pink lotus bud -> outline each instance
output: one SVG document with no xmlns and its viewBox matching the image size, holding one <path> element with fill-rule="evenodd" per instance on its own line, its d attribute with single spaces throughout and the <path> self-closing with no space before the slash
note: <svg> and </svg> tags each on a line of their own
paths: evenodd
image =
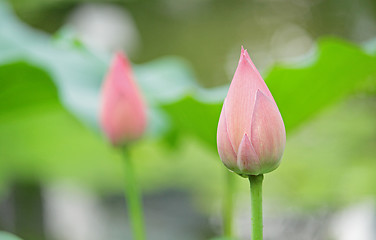
<svg viewBox="0 0 376 240">
<path fill-rule="evenodd" d="M 102 128 L 105 133 L 113 145 L 117 146 L 125 144 L 140 137 L 144 133 L 146 126 L 146 109 L 141 95 L 134 81 L 131 65 L 126 57 L 121 53 L 117 53 L 114 58 L 102 88 L 102 96 L 101 121 Z"/>
<path fill-rule="evenodd" d="M 250 58 L 246 50 L 242 49 L 239 63 L 223 105 L 218 125 L 217 136 L 217 144 L 220 157 L 225 166 L 240 175 L 257 175 L 269 172 L 277 168 L 280 162 L 285 147 L 286 137 L 284 124 L 278 108 L 268 88 Z"/>
</svg>

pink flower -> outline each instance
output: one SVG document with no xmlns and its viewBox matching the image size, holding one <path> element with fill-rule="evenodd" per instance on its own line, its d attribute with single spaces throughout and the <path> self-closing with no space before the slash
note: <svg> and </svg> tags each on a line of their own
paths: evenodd
<svg viewBox="0 0 376 240">
<path fill-rule="evenodd" d="M 141 95 L 134 81 L 131 65 L 125 55 L 119 52 L 115 55 L 104 83 L 102 87 L 102 105 L 100 117 L 102 128 L 108 138 L 114 146 L 121 146 L 142 136 L 146 128 L 146 109 Z"/>
<path fill-rule="evenodd" d="M 218 125 L 217 136 L 217 144 L 220 157 L 225 166 L 231 170 L 241 175 L 257 175 L 269 172 L 278 167 L 285 147 L 286 137 L 284 124 L 278 108 L 268 88 L 250 58 L 246 50 L 242 49 L 239 63 L 223 105 Z"/>
</svg>

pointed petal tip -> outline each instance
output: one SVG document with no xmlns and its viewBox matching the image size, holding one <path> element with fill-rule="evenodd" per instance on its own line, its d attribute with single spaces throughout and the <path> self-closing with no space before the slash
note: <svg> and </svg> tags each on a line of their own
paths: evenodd
<svg viewBox="0 0 376 240">
<path fill-rule="evenodd" d="M 125 54 L 121 51 L 116 51 L 113 56 L 113 60 L 114 59 L 117 61 L 122 60 L 126 60 L 127 58 Z"/>
<path fill-rule="evenodd" d="M 256 98 L 255 96 L 256 102 L 257 103 L 258 103 L 257 99 L 258 101 L 261 97 L 264 101 L 264 99 L 270 100 L 268 101 L 273 102 L 275 103 L 273 98 L 268 97 L 268 95 L 263 92 L 259 89 L 257 89 L 256 94 Z"/>
<path fill-rule="evenodd" d="M 245 60 L 252 65 L 253 65 L 253 63 L 248 53 L 247 49 L 244 49 L 243 44 L 241 47 L 241 54 L 239 62 L 241 62 Z"/>
<path fill-rule="evenodd" d="M 261 94 L 264 95 L 259 88 L 258 90 L 257 88 L 256 95 L 256 100 L 259 96 L 260 97 Z"/>
<path fill-rule="evenodd" d="M 241 49 L 241 56 L 246 56 L 247 54 L 247 48 L 246 50 L 242 44 Z"/>
<path fill-rule="evenodd" d="M 245 132 L 243 135 L 242 139 L 239 145 L 239 150 L 241 145 L 244 146 L 252 147 L 253 148 L 251 140 L 249 137 L 248 133 Z"/>
<path fill-rule="evenodd" d="M 252 65 L 252 61 L 249 55 L 247 50 L 245 50 L 244 53 L 245 59 L 251 63 Z"/>
<path fill-rule="evenodd" d="M 254 149 L 250 139 L 249 138 L 247 133 L 244 133 L 241 143 L 240 142 L 237 158 L 237 164 L 240 171 L 240 173 L 249 175 L 249 174 L 253 175 L 258 173 L 260 169 L 260 166 L 259 159 Z"/>
<path fill-rule="evenodd" d="M 113 57 L 116 61 L 120 61 L 128 63 L 129 60 L 128 59 L 127 55 L 122 51 L 117 51 L 114 53 L 114 57 Z"/>
<path fill-rule="evenodd" d="M 246 133 L 244 133 L 242 140 L 242 141 L 249 140 L 248 134 Z"/>
<path fill-rule="evenodd" d="M 124 70 L 130 73 L 132 72 L 131 68 L 131 64 L 127 56 L 124 52 L 119 50 L 114 53 L 112 61 L 112 68 L 122 71 Z"/>
<path fill-rule="evenodd" d="M 240 149 L 241 147 L 248 146 L 252 145 L 252 144 L 249 138 L 247 133 L 244 133 L 242 139 L 240 143 L 239 148 Z"/>
<path fill-rule="evenodd" d="M 244 48 L 242 44 L 241 48 L 241 52 L 239 62 L 241 62 L 243 60 L 244 56 L 245 49 Z"/>
</svg>

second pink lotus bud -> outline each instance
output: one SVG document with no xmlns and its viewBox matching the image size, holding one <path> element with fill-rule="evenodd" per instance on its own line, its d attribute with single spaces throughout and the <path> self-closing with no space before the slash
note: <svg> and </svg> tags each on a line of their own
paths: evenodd
<svg viewBox="0 0 376 240">
<path fill-rule="evenodd" d="M 117 53 L 114 58 L 109 71 L 102 88 L 102 98 L 101 121 L 102 128 L 108 138 L 114 146 L 120 146 L 139 138 L 144 132 L 146 128 L 146 109 L 141 95 L 134 81 L 131 67 L 127 58 L 121 53 Z"/>
</svg>

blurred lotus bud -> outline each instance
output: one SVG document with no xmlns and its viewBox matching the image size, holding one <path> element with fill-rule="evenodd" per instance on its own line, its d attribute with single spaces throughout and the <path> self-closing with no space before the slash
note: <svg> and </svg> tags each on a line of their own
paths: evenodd
<svg viewBox="0 0 376 240">
<path fill-rule="evenodd" d="M 146 109 L 141 95 L 134 81 L 131 65 L 126 57 L 121 53 L 117 53 L 114 58 L 102 88 L 102 101 L 101 116 L 100 114 L 102 128 L 106 135 L 114 146 L 120 146 L 139 138 L 144 132 L 146 128 Z"/>
<path fill-rule="evenodd" d="M 219 154 L 222 161 L 226 167 L 242 176 L 249 175 L 258 175 L 272 171 L 278 167 L 285 147 L 286 137 L 284 124 L 278 108 L 268 88 L 250 58 L 246 50 L 242 49 L 238 66 L 232 81 L 226 98 L 224 102 L 218 125 L 217 136 L 217 145 Z"/>
</svg>

